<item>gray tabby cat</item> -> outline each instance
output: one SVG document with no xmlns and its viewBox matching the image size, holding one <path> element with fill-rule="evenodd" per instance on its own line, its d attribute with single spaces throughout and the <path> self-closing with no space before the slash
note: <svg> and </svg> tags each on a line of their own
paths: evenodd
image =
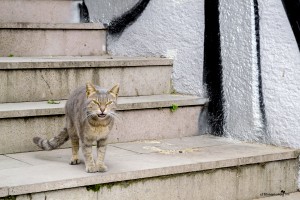
<svg viewBox="0 0 300 200">
<path fill-rule="evenodd" d="M 45 150 L 51 150 L 57 148 L 66 142 L 70 137 L 72 145 L 72 156 L 70 164 L 75 165 L 81 163 L 78 157 L 79 145 L 79 140 L 81 141 L 82 151 L 85 159 L 86 171 L 90 173 L 97 172 L 103 172 L 107 170 L 107 168 L 104 163 L 104 158 L 106 150 L 108 134 L 112 128 L 114 121 L 116 107 L 116 103 L 119 91 L 119 86 L 117 85 L 110 90 L 103 89 L 98 86 L 95 86 L 91 84 L 87 84 L 86 87 L 79 88 L 71 94 L 65 108 L 66 118 L 66 127 L 55 137 L 49 140 L 38 137 L 33 138 L 33 142 L 41 148 Z M 95 163 L 92 153 L 92 147 L 95 140 L 97 143 L 97 158 Z"/>
</svg>

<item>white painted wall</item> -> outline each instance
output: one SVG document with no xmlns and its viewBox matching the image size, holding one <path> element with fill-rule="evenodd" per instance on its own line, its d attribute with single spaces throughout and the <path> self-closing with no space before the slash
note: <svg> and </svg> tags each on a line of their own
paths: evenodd
<svg viewBox="0 0 300 200">
<path fill-rule="evenodd" d="M 138 1 L 139 0 L 108 0 L 85 0 L 87 6 L 89 10 L 90 18 L 92 22 L 99 22 L 106 23 L 110 22 L 113 18 L 118 16 L 133 7 Z"/>
<path fill-rule="evenodd" d="M 259 0 L 261 20 L 261 53 L 262 63 L 263 89 L 265 97 L 266 112 L 268 124 L 268 129 L 270 136 L 270 141 L 272 144 L 300 148 L 300 55 L 294 35 L 291 28 L 283 6 L 280 0 Z"/>
<path fill-rule="evenodd" d="M 256 50 L 253 0 L 220 0 L 220 22 L 221 44 L 221 49 L 223 72 L 223 82 L 225 105 L 225 132 L 227 137 L 231 137 L 243 140 L 254 141 L 259 141 L 264 140 L 264 135 L 262 132 L 262 120 L 259 108 L 258 81 L 257 59 Z"/>
<path fill-rule="evenodd" d="M 223 73 L 224 93 L 226 105 L 225 111 L 226 117 L 226 130 L 227 136 L 248 141 L 254 141 L 268 143 L 283 146 L 295 147 L 300 148 L 300 55 L 295 38 L 283 6 L 280 0 L 259 0 L 260 20 L 261 50 L 261 59 L 263 90 L 267 122 L 267 134 L 261 131 L 262 123 L 261 116 L 258 105 L 257 70 L 256 60 L 253 0 L 247 0 L 243 1 L 235 0 L 220 0 L 220 20 Z"/>
<path fill-rule="evenodd" d="M 291 28 L 284 10 L 281 0 L 259 0 L 261 37 L 261 53 L 263 88 L 268 126 L 267 133 L 262 133 L 262 117 L 259 109 L 256 49 L 253 0 L 220 0 L 220 23 L 224 88 L 226 125 L 225 129 L 227 136 L 244 140 L 262 142 L 293 147 L 300 147 L 300 54 Z M 204 24 L 204 0 L 151 0 L 147 8 L 138 20 L 131 26 L 126 29 L 120 37 L 108 36 L 108 51 L 113 55 L 136 56 L 165 56 L 174 58 L 174 65 L 173 80 L 175 89 L 179 92 L 205 96 L 202 84 L 203 58 Z M 86 0 L 90 8 L 91 17 L 95 20 L 110 20 L 112 16 L 119 15 L 137 2 L 137 0 L 113 0 L 108 6 L 106 1 L 98 1 Z"/>
<path fill-rule="evenodd" d="M 202 86 L 203 58 L 204 24 L 204 0 L 151 0 L 146 9 L 138 20 L 124 31 L 120 37 L 108 36 L 108 52 L 114 55 L 135 56 L 164 56 L 174 58 L 173 85 L 177 92 L 183 93 L 196 94 L 202 96 L 204 95 Z M 101 19 L 101 15 L 100 11 L 90 10 L 90 13 L 93 18 L 99 14 L 99 19 Z"/>
</svg>

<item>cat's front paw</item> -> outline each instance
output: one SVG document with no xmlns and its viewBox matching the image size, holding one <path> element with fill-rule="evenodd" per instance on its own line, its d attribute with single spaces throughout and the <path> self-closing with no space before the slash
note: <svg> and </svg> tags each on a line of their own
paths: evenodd
<svg viewBox="0 0 300 200">
<path fill-rule="evenodd" d="M 86 172 L 89 173 L 94 173 L 98 171 L 97 167 L 94 165 L 90 165 L 92 166 L 86 166 Z"/>
<path fill-rule="evenodd" d="M 105 164 L 97 164 L 96 167 L 97 167 L 97 171 L 100 172 L 106 172 L 108 168 L 107 167 Z"/>
<path fill-rule="evenodd" d="M 70 164 L 71 165 L 75 165 L 80 164 L 81 161 L 78 159 L 71 159 Z"/>
</svg>

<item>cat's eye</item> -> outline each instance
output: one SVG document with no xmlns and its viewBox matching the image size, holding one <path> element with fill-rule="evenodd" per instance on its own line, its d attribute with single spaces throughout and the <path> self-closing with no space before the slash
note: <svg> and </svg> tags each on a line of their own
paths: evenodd
<svg viewBox="0 0 300 200">
<path fill-rule="evenodd" d="M 97 105 L 99 105 L 99 102 L 95 101 L 97 100 L 92 100 L 94 104 L 95 103 Z"/>
<path fill-rule="evenodd" d="M 114 102 L 110 101 L 105 104 L 108 105 L 109 105 L 113 103 Z"/>
</svg>

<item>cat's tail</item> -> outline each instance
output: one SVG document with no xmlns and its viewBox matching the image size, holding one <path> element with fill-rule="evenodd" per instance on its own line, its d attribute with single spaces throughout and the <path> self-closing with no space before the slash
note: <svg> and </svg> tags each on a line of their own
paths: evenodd
<svg viewBox="0 0 300 200">
<path fill-rule="evenodd" d="M 65 127 L 58 135 L 48 140 L 47 139 L 43 139 L 39 137 L 35 137 L 33 138 L 33 142 L 38 146 L 44 150 L 52 150 L 57 148 L 63 144 L 69 139 L 69 134 L 68 136 L 67 130 Z"/>
</svg>

